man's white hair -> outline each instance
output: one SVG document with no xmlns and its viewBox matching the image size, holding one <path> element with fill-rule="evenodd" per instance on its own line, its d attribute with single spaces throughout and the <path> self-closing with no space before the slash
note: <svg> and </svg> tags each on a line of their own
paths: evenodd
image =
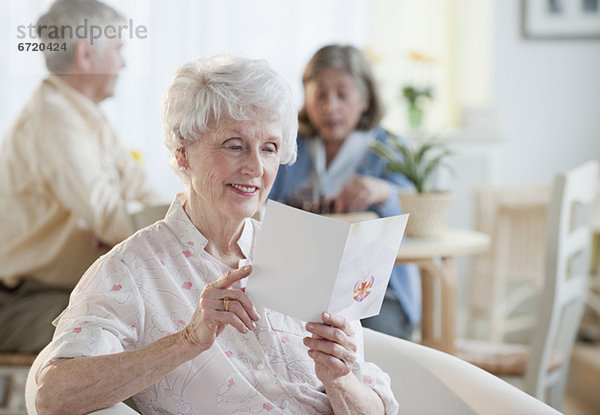
<svg viewBox="0 0 600 415">
<path fill-rule="evenodd" d="M 80 41 L 89 41 L 89 39 L 81 39 L 76 36 L 76 28 L 85 22 L 88 27 L 95 26 L 102 27 L 111 24 L 116 24 L 125 20 L 123 16 L 111 7 L 97 0 L 56 0 L 50 7 L 46 13 L 39 18 L 36 26 L 38 35 L 43 43 L 57 43 L 66 45 L 66 50 L 54 50 L 44 49 L 46 65 L 49 71 L 56 74 L 68 73 L 75 57 L 75 45 Z M 96 53 L 101 53 L 106 38 L 101 38 L 94 41 L 93 46 Z M 65 37 L 56 39 L 56 35 Z M 55 27 L 59 30 L 49 30 Z"/>
</svg>

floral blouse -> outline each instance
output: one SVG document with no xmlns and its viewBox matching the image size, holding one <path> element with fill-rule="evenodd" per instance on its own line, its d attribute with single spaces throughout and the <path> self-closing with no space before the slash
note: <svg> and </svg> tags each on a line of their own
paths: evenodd
<svg viewBox="0 0 600 415">
<path fill-rule="evenodd" d="M 184 213 L 180 195 L 170 207 L 165 219 L 139 231 L 96 262 L 86 273 L 72 294 L 69 306 L 59 323 L 52 342 L 45 351 L 47 364 L 59 358 L 102 355 L 136 349 L 182 329 L 190 322 L 203 288 L 231 269 L 204 251 L 207 241 Z M 304 329 L 305 322 L 255 305 L 261 317 L 256 329 L 244 335 L 228 325 L 211 348 L 185 363 L 133 397 L 143 414 L 328 414 L 332 412 L 324 387 L 315 374 L 314 364 L 301 340 L 310 334 Z M 384 402 L 387 414 L 395 414 L 399 407 L 391 391 L 389 376 L 374 364 L 364 362 L 362 356 L 362 333 L 358 321 L 353 323 L 359 346 L 359 359 L 352 369 L 355 375 L 379 394 Z M 261 223 L 247 218 L 238 244 L 245 257 L 251 259 Z"/>
</svg>

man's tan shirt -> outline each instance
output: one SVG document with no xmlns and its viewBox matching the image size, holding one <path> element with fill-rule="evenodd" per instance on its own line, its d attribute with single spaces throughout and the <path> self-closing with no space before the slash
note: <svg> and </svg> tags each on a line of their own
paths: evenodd
<svg viewBox="0 0 600 415">
<path fill-rule="evenodd" d="M 49 76 L 33 93 L 28 102 L 8 131 L 0 146 L 0 278 L 6 285 L 14 285 L 24 277 L 35 279 L 50 285 L 72 288 L 95 259 L 107 251 L 106 245 L 115 245 L 133 232 L 126 209 L 127 201 L 137 200 L 145 204 L 160 202 L 147 183 L 143 170 L 121 146 L 115 134 L 97 105 L 56 76 Z"/>
</svg>

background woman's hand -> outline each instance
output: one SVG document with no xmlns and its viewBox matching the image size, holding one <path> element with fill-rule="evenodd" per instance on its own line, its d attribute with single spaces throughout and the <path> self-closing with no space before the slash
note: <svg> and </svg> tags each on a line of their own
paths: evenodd
<svg viewBox="0 0 600 415">
<path fill-rule="evenodd" d="M 389 185 L 385 180 L 370 176 L 359 175 L 355 175 L 346 182 L 342 187 L 335 200 L 334 204 L 336 212 L 343 212 L 364 211 L 367 207 L 371 205 L 385 202 L 389 196 Z"/>
<path fill-rule="evenodd" d="M 203 291 L 191 321 L 182 332 L 187 341 L 206 350 L 211 347 L 217 337 L 227 325 L 233 326 L 241 333 L 246 333 L 256 327 L 255 323 L 260 318 L 253 305 L 242 289 L 231 287 L 234 283 L 246 277 L 251 273 L 252 267 L 248 265 L 241 268 L 227 272 L 217 280 L 207 285 Z M 228 299 L 228 311 L 225 310 L 225 303 L 224 299 Z"/>
<path fill-rule="evenodd" d="M 304 338 L 304 344 L 309 348 L 308 353 L 311 358 L 315 361 L 315 369 L 317 377 L 326 385 L 331 382 L 350 374 L 357 357 L 356 354 L 357 348 L 354 338 L 354 332 L 351 326 L 347 320 L 339 315 L 334 315 L 327 313 L 322 313 L 322 323 L 314 322 L 307 323 L 306 328 L 313 336 Z"/>
</svg>

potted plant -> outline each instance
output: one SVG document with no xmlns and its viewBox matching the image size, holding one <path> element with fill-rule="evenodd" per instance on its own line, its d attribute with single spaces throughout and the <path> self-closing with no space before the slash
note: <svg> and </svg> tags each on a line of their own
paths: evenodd
<svg viewBox="0 0 600 415">
<path fill-rule="evenodd" d="M 438 237 L 444 232 L 450 204 L 452 197 L 451 193 L 447 191 L 430 190 L 429 186 L 432 176 L 438 169 L 444 167 L 448 168 L 447 159 L 452 153 L 442 141 L 430 139 L 420 142 L 414 145 L 409 145 L 405 143 L 397 136 L 390 134 L 390 147 L 376 140 L 371 147 L 375 154 L 386 161 L 386 170 L 403 174 L 408 180 L 414 184 L 414 191 L 403 191 L 399 192 L 400 203 L 404 212 L 410 214 L 406 230 L 407 236 L 422 237 Z"/>
<path fill-rule="evenodd" d="M 411 85 L 407 85 L 402 88 L 402 94 L 408 105 L 408 118 L 410 127 L 414 129 L 419 129 L 423 122 L 423 102 L 428 99 L 433 99 L 432 87 L 428 87 L 418 88 Z"/>
<path fill-rule="evenodd" d="M 432 68 L 435 62 L 433 57 L 418 51 L 414 50 L 409 52 L 408 56 L 410 73 L 410 81 L 401 88 L 401 97 L 406 101 L 409 125 L 412 130 L 420 130 L 422 126 L 425 106 L 427 102 L 433 100 L 434 95 L 431 83 Z"/>
</svg>

